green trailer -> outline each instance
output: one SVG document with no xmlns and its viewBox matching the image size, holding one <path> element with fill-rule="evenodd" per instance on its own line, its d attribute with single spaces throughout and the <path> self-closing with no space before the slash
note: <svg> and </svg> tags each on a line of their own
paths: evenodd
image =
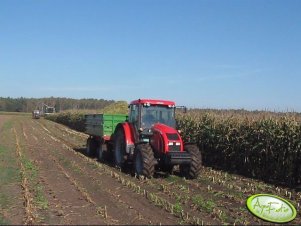
<svg viewBox="0 0 301 226">
<path fill-rule="evenodd" d="M 87 144 L 86 153 L 91 156 L 97 154 L 97 159 L 102 160 L 105 155 L 111 150 L 112 146 L 112 136 L 114 132 L 117 125 L 118 124 L 127 120 L 128 115 L 118 114 L 90 114 L 85 116 L 85 133 L 89 135 L 89 137 L 87 140 Z"/>
</svg>

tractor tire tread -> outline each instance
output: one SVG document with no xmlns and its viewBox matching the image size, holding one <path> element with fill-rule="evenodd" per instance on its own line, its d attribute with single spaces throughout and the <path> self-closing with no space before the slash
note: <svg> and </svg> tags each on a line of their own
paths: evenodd
<svg viewBox="0 0 301 226">
<path fill-rule="evenodd" d="M 153 151 L 150 145 L 146 144 L 142 144 L 137 146 L 138 151 L 142 152 L 141 153 L 143 164 L 143 168 L 142 173 L 145 177 L 149 178 L 153 176 L 155 171 L 155 167 L 154 166 L 156 161 L 155 160 L 154 156 Z"/>
<path fill-rule="evenodd" d="M 119 129 L 114 137 L 115 138 L 114 145 L 114 162 L 116 167 L 122 169 L 125 167 L 125 162 L 123 158 L 123 155 L 125 155 L 125 150 L 123 144 L 124 146 L 125 138 L 124 131 L 121 129 Z M 117 159 L 116 156 L 116 145 L 120 145 L 120 149 L 118 155 L 119 153 L 121 159 Z M 122 143 L 119 143 L 120 142 Z"/>
<path fill-rule="evenodd" d="M 187 176 L 191 179 L 193 179 L 197 178 L 200 173 L 202 164 L 202 160 L 201 153 L 196 145 L 186 145 L 185 148 L 186 151 L 191 154 L 191 162 L 189 170 Z"/>
</svg>

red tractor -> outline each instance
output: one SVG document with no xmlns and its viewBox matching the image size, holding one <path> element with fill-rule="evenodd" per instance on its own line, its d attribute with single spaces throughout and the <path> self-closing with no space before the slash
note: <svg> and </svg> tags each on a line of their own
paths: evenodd
<svg viewBox="0 0 301 226">
<path fill-rule="evenodd" d="M 196 145 L 188 143 L 184 144 L 179 132 L 176 128 L 175 113 L 175 102 L 171 101 L 146 99 L 138 99 L 130 103 L 128 119 L 124 122 L 119 123 L 116 127 L 112 138 L 113 144 L 113 152 L 115 165 L 121 168 L 125 167 L 129 164 L 133 165 L 135 172 L 138 176 L 152 177 L 156 168 L 170 173 L 175 165 L 179 165 L 180 173 L 187 178 L 195 178 L 200 174 L 202 160 L 200 151 Z"/>
</svg>

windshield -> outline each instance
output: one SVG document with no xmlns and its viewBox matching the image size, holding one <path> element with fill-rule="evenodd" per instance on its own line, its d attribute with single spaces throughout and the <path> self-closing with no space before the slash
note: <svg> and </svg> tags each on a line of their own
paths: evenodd
<svg viewBox="0 0 301 226">
<path fill-rule="evenodd" d="M 145 128 L 151 128 L 153 124 L 157 123 L 161 123 L 169 126 L 175 128 L 175 112 L 174 108 L 170 108 L 166 106 L 157 105 L 153 105 L 151 106 L 142 106 L 142 127 Z"/>
</svg>

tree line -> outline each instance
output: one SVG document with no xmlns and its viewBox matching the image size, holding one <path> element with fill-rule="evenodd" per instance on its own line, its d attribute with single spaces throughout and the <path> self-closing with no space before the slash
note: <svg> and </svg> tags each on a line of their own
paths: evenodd
<svg viewBox="0 0 301 226">
<path fill-rule="evenodd" d="M 91 98 L 87 99 L 77 99 L 61 97 L 57 97 L 35 98 L 26 98 L 22 97 L 18 98 L 4 97 L 0 97 L 0 111 L 15 112 L 31 112 L 34 110 L 42 110 L 44 104 L 51 107 L 55 107 L 57 112 L 66 110 L 70 110 L 72 109 L 76 110 L 81 109 L 79 110 L 91 109 L 95 110 L 102 109 L 107 106 L 115 102 L 114 100 L 95 99 Z"/>
</svg>

